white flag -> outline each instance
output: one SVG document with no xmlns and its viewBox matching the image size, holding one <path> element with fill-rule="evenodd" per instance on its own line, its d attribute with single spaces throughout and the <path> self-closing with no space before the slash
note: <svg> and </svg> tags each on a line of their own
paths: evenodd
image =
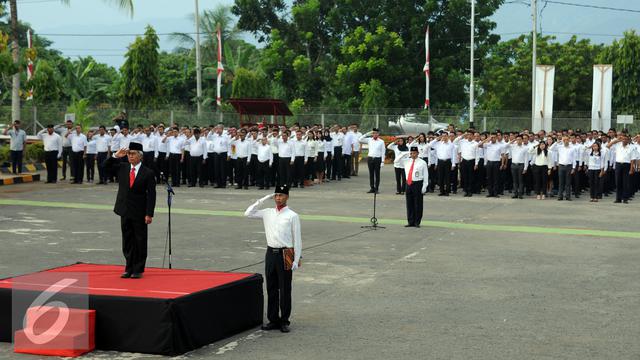
<svg viewBox="0 0 640 360">
<path fill-rule="evenodd" d="M 217 95 L 216 102 L 218 107 L 221 106 L 222 101 L 221 100 L 221 92 L 222 78 L 222 74 L 224 70 L 222 63 L 222 48 L 221 31 L 218 25 L 217 34 L 217 61 L 218 59 L 217 68 Z"/>
</svg>

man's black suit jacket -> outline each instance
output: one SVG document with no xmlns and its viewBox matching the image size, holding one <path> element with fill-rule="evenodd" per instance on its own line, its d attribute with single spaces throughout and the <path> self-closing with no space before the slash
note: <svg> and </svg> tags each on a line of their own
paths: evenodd
<svg viewBox="0 0 640 360">
<path fill-rule="evenodd" d="M 139 169 L 134 182 L 133 187 L 129 188 L 129 180 L 131 165 L 127 162 L 122 162 L 116 158 L 110 158 L 105 162 L 107 168 L 111 168 L 118 171 L 119 186 L 114 211 L 118 215 L 122 217 L 142 219 L 146 216 L 154 217 L 156 199 L 156 184 L 154 171 L 142 164 Z"/>
</svg>

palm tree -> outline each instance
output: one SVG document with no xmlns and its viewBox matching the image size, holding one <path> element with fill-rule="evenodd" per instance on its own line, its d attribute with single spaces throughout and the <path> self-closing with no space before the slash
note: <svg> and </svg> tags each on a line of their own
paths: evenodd
<svg viewBox="0 0 640 360">
<path fill-rule="evenodd" d="M 19 62 L 20 53 L 18 43 L 18 23 L 17 0 L 9 0 L 10 8 L 12 52 L 14 64 L 18 64 Z M 12 93 L 12 120 L 20 120 L 20 73 L 13 74 Z M 129 13 L 130 16 L 133 16 L 134 7 L 133 0 L 102 0 L 105 2 L 114 4 L 119 8 Z M 59 0 L 64 4 L 70 5 L 70 0 Z"/>
</svg>

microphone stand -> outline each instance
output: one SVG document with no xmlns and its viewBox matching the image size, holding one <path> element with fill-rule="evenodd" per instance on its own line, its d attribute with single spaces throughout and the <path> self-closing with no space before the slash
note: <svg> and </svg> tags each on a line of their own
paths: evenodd
<svg viewBox="0 0 640 360">
<path fill-rule="evenodd" d="M 386 227 L 380 226 L 378 224 L 378 220 L 376 216 L 377 195 L 377 191 L 374 192 L 373 205 L 373 215 L 370 220 L 371 224 L 372 225 L 365 226 L 361 226 L 361 228 L 372 229 L 370 230 L 386 229 Z"/>
<path fill-rule="evenodd" d="M 165 188 L 167 192 L 168 217 L 167 236 L 165 246 L 165 256 L 166 254 L 166 248 L 168 242 L 168 263 L 169 269 L 172 269 L 172 241 L 171 218 L 171 209 L 173 196 L 175 196 L 175 193 L 168 180 L 168 177 L 161 172 L 161 176 L 165 182 Z M 164 268 L 164 262 L 163 265 Z"/>
</svg>

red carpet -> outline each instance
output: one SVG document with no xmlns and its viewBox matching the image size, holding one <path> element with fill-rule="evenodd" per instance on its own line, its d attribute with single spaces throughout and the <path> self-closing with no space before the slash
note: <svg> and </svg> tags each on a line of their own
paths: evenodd
<svg viewBox="0 0 640 360">
<path fill-rule="evenodd" d="M 40 273 L 54 272 L 59 273 L 69 272 L 78 273 L 87 273 L 89 281 L 89 288 L 76 288 L 80 292 L 85 292 L 91 295 L 101 295 L 148 298 L 174 299 L 208 289 L 214 288 L 247 278 L 254 274 L 236 273 L 170 269 L 147 268 L 142 279 L 121 279 L 120 275 L 124 272 L 124 266 L 89 264 L 75 264 L 44 271 Z M 0 288 L 11 289 L 13 281 L 20 282 L 20 277 L 0 280 Z M 40 288 L 30 284 L 29 287 L 34 290 L 45 290 L 44 286 Z"/>
</svg>

